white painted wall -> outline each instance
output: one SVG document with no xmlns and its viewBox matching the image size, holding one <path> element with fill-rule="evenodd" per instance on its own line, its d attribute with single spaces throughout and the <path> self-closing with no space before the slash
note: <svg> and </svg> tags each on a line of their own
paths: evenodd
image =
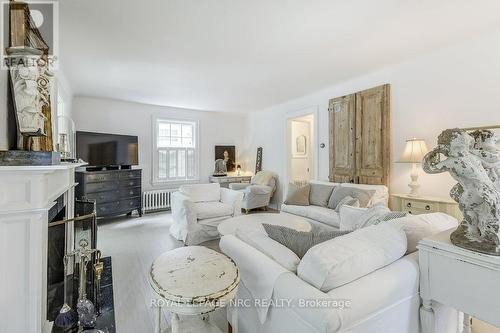
<svg viewBox="0 0 500 333">
<path fill-rule="evenodd" d="M 236 145 L 236 158 L 239 163 L 239 157 L 244 153 L 242 149 L 244 141 L 245 116 L 241 114 L 197 111 L 192 110 L 158 106 L 104 99 L 84 97 L 75 97 L 73 101 L 73 117 L 78 130 L 133 135 L 137 135 L 139 142 L 139 163 L 143 171 L 143 190 L 153 188 L 151 181 L 153 140 L 152 133 L 152 116 L 170 117 L 176 119 L 199 120 L 200 146 L 200 182 L 208 182 L 208 177 L 212 174 L 214 166 L 214 146 L 220 144 Z M 254 167 L 247 164 L 243 160 L 242 165 L 243 170 L 253 170 Z"/>
<path fill-rule="evenodd" d="M 485 36 L 442 49 L 400 64 L 394 65 L 303 97 L 263 110 L 248 115 L 247 128 L 247 150 L 252 152 L 259 146 L 263 147 L 263 168 L 280 173 L 281 189 L 277 192 L 276 200 L 281 201 L 283 194 L 283 182 L 286 166 L 283 156 L 287 114 L 311 106 L 319 106 L 319 143 L 325 143 L 326 147 L 319 150 L 319 179 L 327 180 L 329 171 L 328 140 L 328 102 L 330 98 L 341 96 L 389 82 L 392 86 L 392 161 L 397 160 L 404 149 L 405 139 L 413 137 L 424 137 L 430 149 L 435 146 L 437 136 L 444 128 L 478 126 L 500 124 L 500 31 L 495 31 Z M 420 179 L 422 195 L 447 196 L 453 182 L 449 174 L 429 175 L 421 173 Z M 391 192 L 406 192 L 411 166 L 404 164 L 392 164 Z M 252 154 L 249 158 L 253 163 L 256 157 Z"/>
</svg>

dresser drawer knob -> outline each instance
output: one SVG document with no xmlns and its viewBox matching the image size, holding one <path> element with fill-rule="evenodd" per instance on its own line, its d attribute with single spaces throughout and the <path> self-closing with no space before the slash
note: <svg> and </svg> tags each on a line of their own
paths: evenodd
<svg viewBox="0 0 500 333">
<path fill-rule="evenodd" d="M 413 206 L 411 204 L 409 201 L 406 206 L 409 208 Z"/>
<path fill-rule="evenodd" d="M 428 205 L 426 205 L 425 208 L 425 210 L 429 210 L 432 208 Z"/>
</svg>

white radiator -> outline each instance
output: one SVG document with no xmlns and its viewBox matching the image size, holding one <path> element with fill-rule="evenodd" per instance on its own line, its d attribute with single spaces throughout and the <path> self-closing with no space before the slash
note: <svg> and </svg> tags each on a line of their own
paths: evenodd
<svg viewBox="0 0 500 333">
<path fill-rule="evenodd" d="M 176 189 L 164 189 L 162 190 L 152 190 L 143 192 L 143 213 L 162 210 L 170 209 L 171 205 L 171 193 Z"/>
</svg>

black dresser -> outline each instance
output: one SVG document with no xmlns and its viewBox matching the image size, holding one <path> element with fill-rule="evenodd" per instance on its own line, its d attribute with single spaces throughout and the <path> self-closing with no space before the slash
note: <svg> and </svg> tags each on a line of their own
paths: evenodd
<svg viewBox="0 0 500 333">
<path fill-rule="evenodd" d="M 89 171 L 76 171 L 76 181 L 78 184 L 75 191 L 76 199 L 85 200 L 96 200 L 97 217 L 108 217 L 126 214 L 131 214 L 135 209 L 142 216 L 141 177 L 141 169 L 123 169 L 121 170 Z"/>
</svg>

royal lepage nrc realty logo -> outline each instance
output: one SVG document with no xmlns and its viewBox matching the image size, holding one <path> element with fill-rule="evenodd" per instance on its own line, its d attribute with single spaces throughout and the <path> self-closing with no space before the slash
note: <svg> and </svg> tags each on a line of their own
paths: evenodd
<svg viewBox="0 0 500 333">
<path fill-rule="evenodd" d="M 28 5 L 30 16 L 29 36 L 27 36 L 29 46 L 37 48 L 42 47 L 45 43 L 48 47 L 48 61 L 49 69 L 53 70 L 58 68 L 58 61 L 59 50 L 58 46 L 59 38 L 59 17 L 58 2 L 54 1 L 22 1 Z M 1 22 L 0 27 L 1 31 L 0 36 L 1 55 L 2 59 L 1 65 L 1 69 L 8 69 L 11 63 L 13 58 L 8 55 L 6 49 L 10 48 L 10 30 L 9 26 L 10 20 L 10 4 L 22 6 L 22 3 L 11 2 L 7 1 L 1 1 L 0 11 Z"/>
</svg>

